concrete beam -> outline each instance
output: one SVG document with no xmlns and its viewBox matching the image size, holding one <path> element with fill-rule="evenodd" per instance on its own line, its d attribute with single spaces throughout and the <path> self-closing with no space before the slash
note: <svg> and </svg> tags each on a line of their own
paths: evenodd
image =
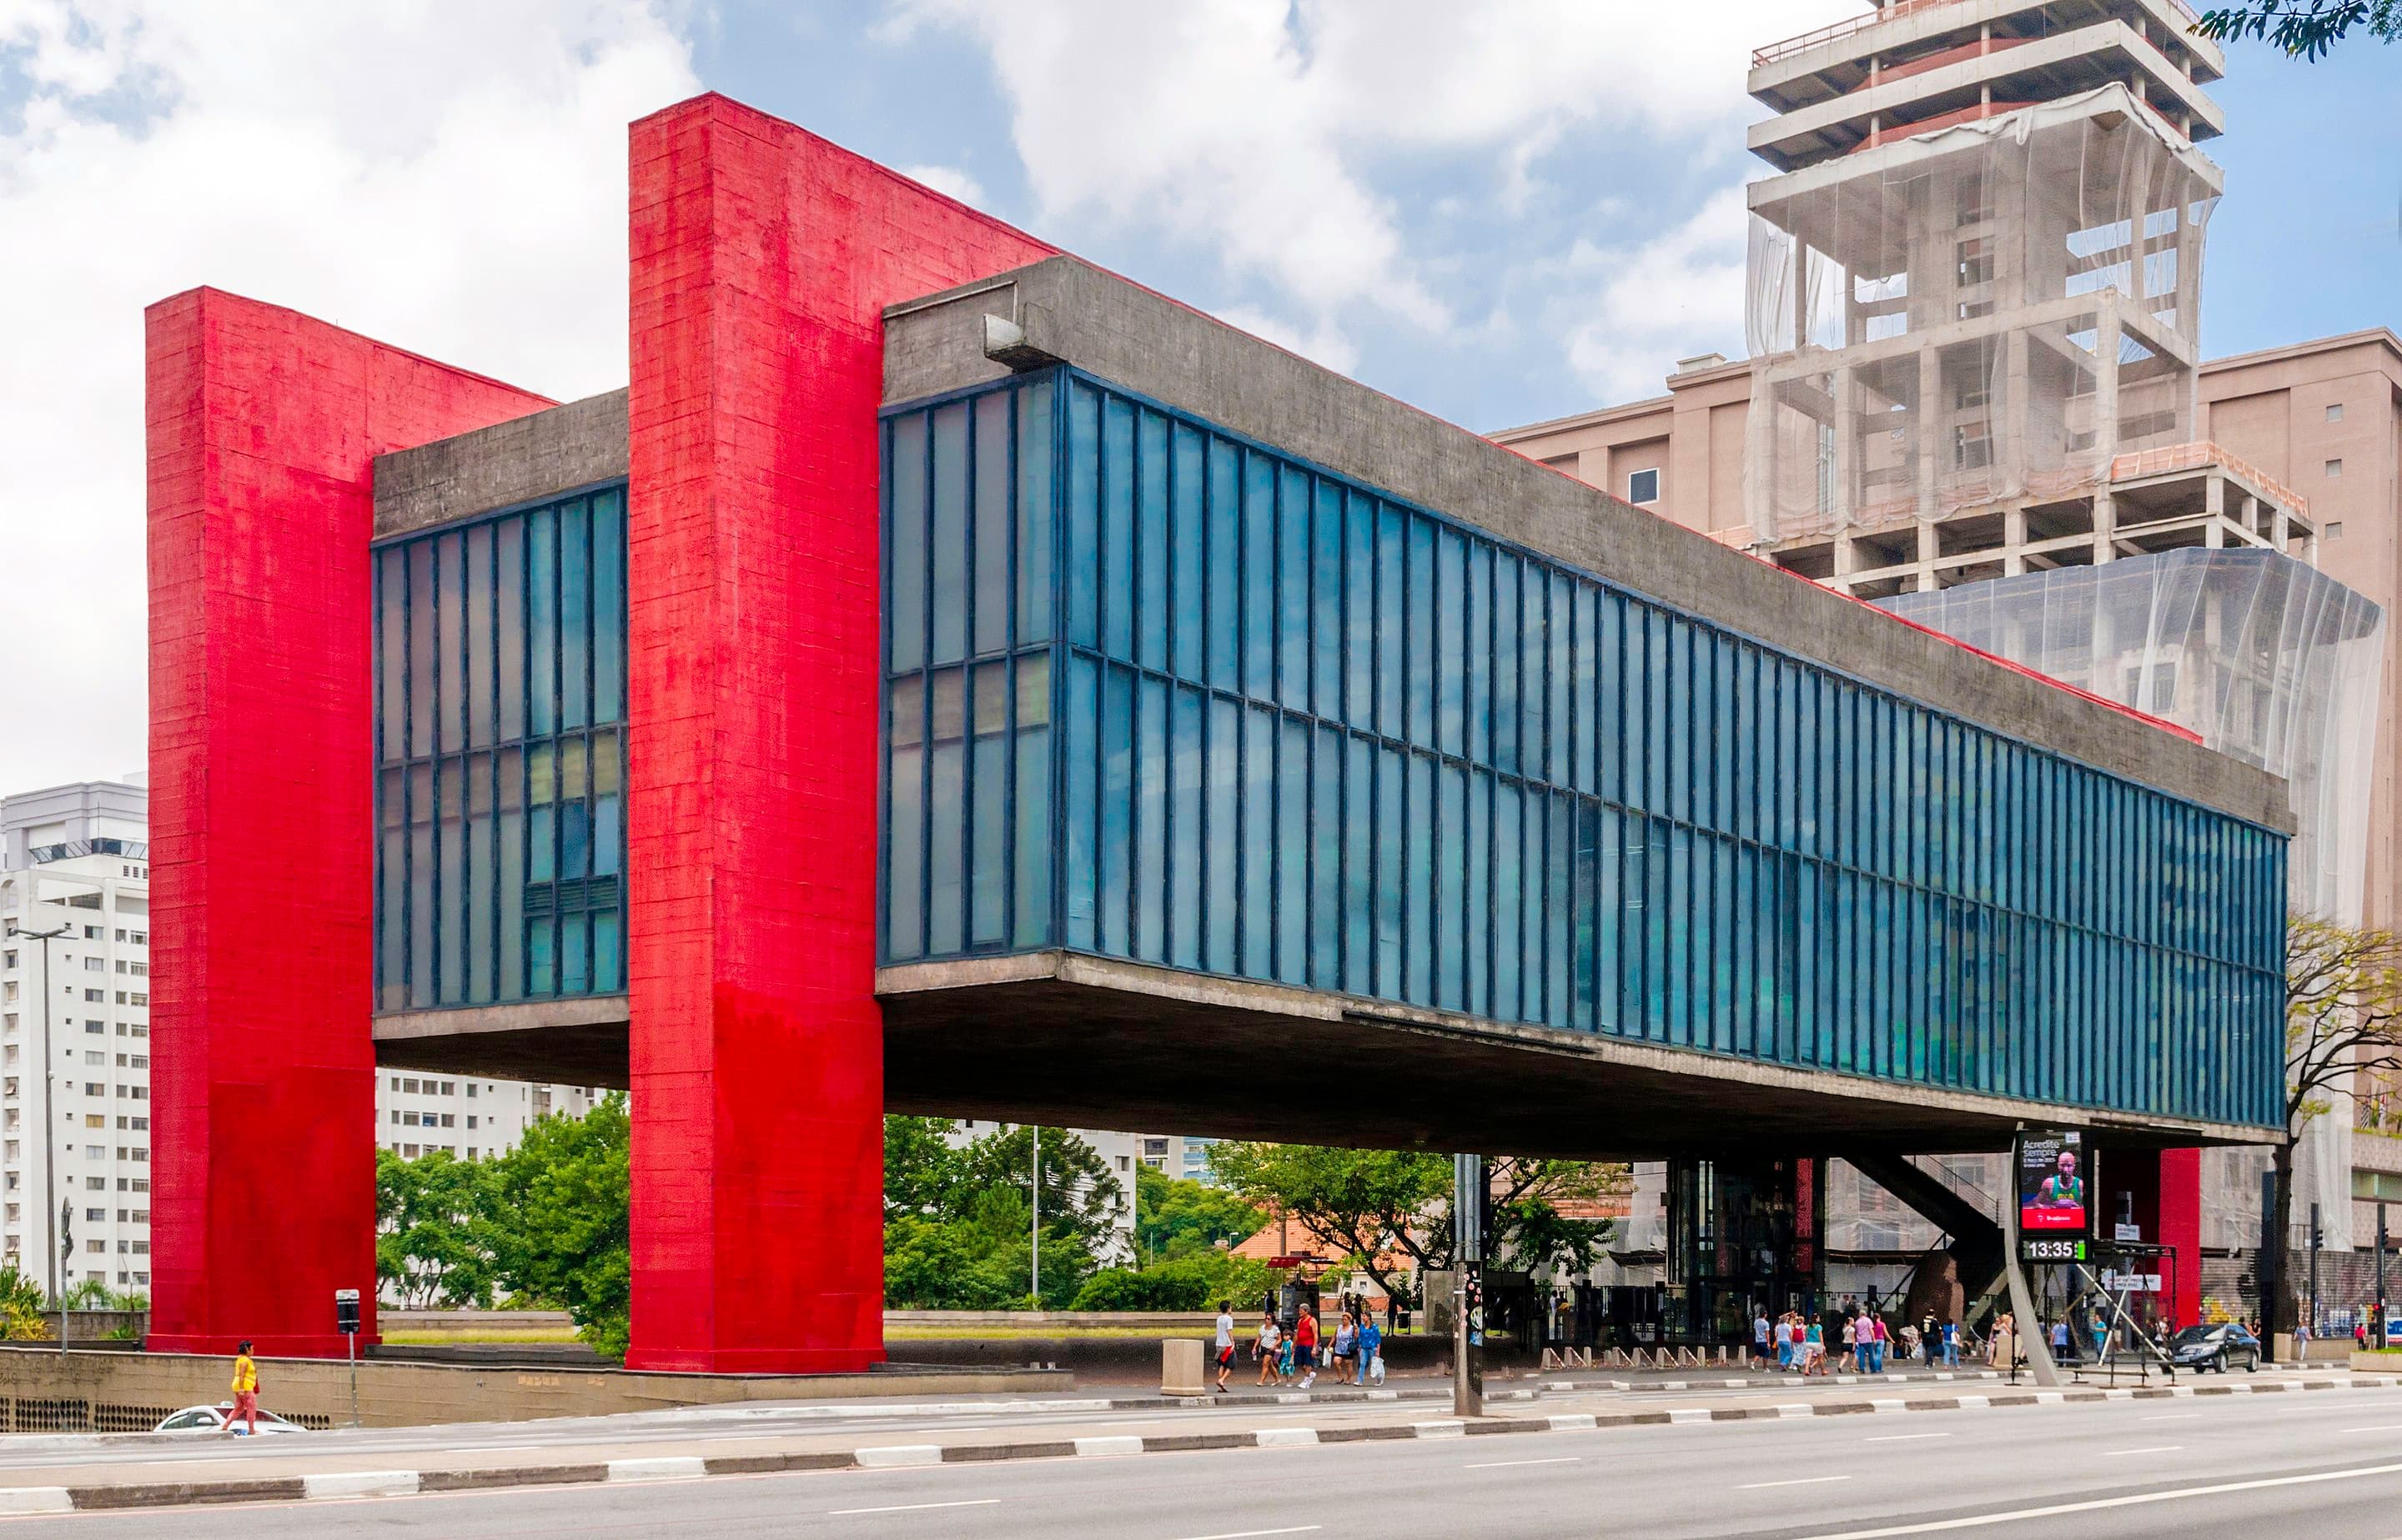
<svg viewBox="0 0 2402 1540">
<path fill-rule="evenodd" d="M 382 539 L 628 476 L 628 392 L 622 390 L 551 407 L 489 428 L 375 459 L 375 538 Z"/>
</svg>

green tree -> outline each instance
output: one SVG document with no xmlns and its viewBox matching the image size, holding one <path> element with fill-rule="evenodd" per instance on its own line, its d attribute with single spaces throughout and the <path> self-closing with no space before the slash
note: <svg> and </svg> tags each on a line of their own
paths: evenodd
<svg viewBox="0 0 2402 1540">
<path fill-rule="evenodd" d="M 410 1161 L 387 1148 L 379 1148 L 377 1265 L 379 1279 L 404 1308 L 480 1308 L 490 1304 L 494 1282 L 491 1163 L 482 1161 L 465 1161 L 439 1148 Z"/>
<path fill-rule="evenodd" d="M 948 1211 L 967 1174 L 964 1157 L 950 1139 L 958 1128 L 955 1120 L 890 1115 L 884 1121 L 884 1210 L 888 1222 L 903 1216 L 938 1216 Z"/>
<path fill-rule="evenodd" d="M 2284 1137 L 2271 1152 L 2273 1203 L 2270 1233 L 2285 1248 L 2293 1232 L 2293 1172 L 2295 1149 L 2310 1121 L 2330 1110 L 2335 1094 L 2365 1082 L 2372 1086 L 2402 1072 L 2402 938 L 2383 929 L 2349 928 L 2305 916 L 2289 919 L 2285 959 L 2286 1039 Z M 2295 1315 L 2286 1281 L 2292 1273 L 2283 1258 L 2263 1274 L 2262 1315 L 2271 1332 L 2290 1329 Z"/>
<path fill-rule="evenodd" d="M 2248 0 L 2245 4 L 2205 10 L 2192 30 L 2197 34 L 2223 42 L 2249 38 L 2267 41 L 2290 55 L 2315 62 L 2355 29 L 2389 44 L 2402 37 L 2402 0 Z"/>
<path fill-rule="evenodd" d="M 1453 1259 L 1452 1163 L 1448 1156 L 1425 1152 L 1356 1150 L 1306 1146 L 1223 1142 L 1212 1148 L 1212 1166 L 1228 1185 L 1256 1205 L 1283 1215 L 1322 1243 L 1344 1250 L 1387 1291 L 1408 1299 L 1395 1252 L 1422 1269 L 1447 1267 Z M 1608 1221 L 1565 1218 L 1557 1205 L 1570 1200 L 1597 1198 L 1628 1190 L 1628 1168 L 1617 1163 L 1506 1157 L 1488 1162 L 1494 1230 L 1487 1255 L 1499 1263 L 1533 1272 L 1555 1268 L 1575 1273 L 1592 1266 L 1611 1231 Z"/>
<path fill-rule="evenodd" d="M 888 1116 L 885 1126 L 886 1301 L 894 1308 L 995 1309 L 1026 1304 L 1033 1280 L 1034 1215 L 1029 1205 L 1035 1169 L 1032 1129 L 1015 1125 L 959 1145 L 950 1120 Z M 1041 1278 L 1031 1296 L 1044 1308 L 1066 1307 L 1096 1268 L 1096 1257 L 1115 1245 L 1111 1221 L 1123 1190 L 1103 1160 L 1085 1141 L 1060 1129 L 1041 1130 Z"/>
<path fill-rule="evenodd" d="M 0 1266 L 0 1340 L 31 1341 L 50 1339 L 52 1332 L 44 1313 L 46 1299 L 44 1286 L 21 1272 L 13 1263 Z"/>
<path fill-rule="evenodd" d="M 520 1296 L 569 1313 L 584 1341 L 600 1354 L 622 1357 L 628 1341 L 630 1303 L 629 1230 L 629 1121 L 625 1095 L 612 1095 L 579 1119 L 556 1114 L 535 1121 L 517 1148 L 490 1162 L 490 1234 L 494 1282 Z"/>
<path fill-rule="evenodd" d="M 1181 1258 L 1196 1251 L 1239 1244 L 1264 1227 L 1267 1215 L 1241 1193 L 1187 1179 L 1173 1178 L 1145 1164 L 1137 1168 L 1135 1228 L 1137 1253 L 1147 1264 Z"/>
</svg>

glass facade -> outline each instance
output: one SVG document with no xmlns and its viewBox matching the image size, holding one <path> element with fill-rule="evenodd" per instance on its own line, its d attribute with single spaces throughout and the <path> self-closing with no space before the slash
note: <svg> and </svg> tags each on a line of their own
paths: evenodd
<svg viewBox="0 0 2402 1540">
<path fill-rule="evenodd" d="M 622 483 L 391 541 L 374 551 L 378 859 L 376 920 L 377 1008 L 381 1011 L 462 1006 L 622 991 L 626 529 Z"/>
<path fill-rule="evenodd" d="M 2169 797 L 1894 695 L 1064 368 L 886 413 L 889 756 L 883 956 L 896 961 L 1048 946 L 1890 1081 L 2161 1115 L 2272 1124 L 2280 1064 L 2285 840 L 2274 832 Z"/>
</svg>

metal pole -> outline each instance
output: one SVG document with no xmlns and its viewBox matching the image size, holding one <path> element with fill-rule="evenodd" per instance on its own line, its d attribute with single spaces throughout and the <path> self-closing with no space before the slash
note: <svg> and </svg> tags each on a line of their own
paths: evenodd
<svg viewBox="0 0 2402 1540">
<path fill-rule="evenodd" d="M 2310 1267 L 2309 1291 L 2309 1328 L 2314 1339 L 2317 1333 L 2319 1317 L 2319 1263 L 2322 1239 L 2321 1223 L 2321 1205 L 2314 1201 L 2311 1206 Z"/>
<path fill-rule="evenodd" d="M 2376 1313 L 2375 1330 L 2377 1346 L 2381 1349 L 2390 1345 L 2386 1337 L 2386 1322 L 2388 1318 L 2384 1277 L 2388 1233 L 2386 1205 L 2382 1200 L 2377 1203 L 2378 1219 L 2374 1294 Z"/>
<path fill-rule="evenodd" d="M 356 1347 L 356 1332 L 345 1333 L 349 1362 L 350 1394 L 352 1406 L 352 1426 L 356 1427 L 361 1425 L 358 1394 Z"/>
<path fill-rule="evenodd" d="M 1457 1417 L 1482 1417 L 1480 1289 L 1477 1276 L 1484 1248 L 1484 1168 L 1481 1155 L 1455 1155 L 1454 1412 Z"/>
<path fill-rule="evenodd" d="M 1039 1272 L 1040 1215 L 1040 1125 L 1029 1125 L 1032 1135 L 1032 1150 L 1030 1201 L 1032 1216 L 1030 1229 L 1030 1293 L 1033 1308 L 1041 1309 Z"/>
</svg>

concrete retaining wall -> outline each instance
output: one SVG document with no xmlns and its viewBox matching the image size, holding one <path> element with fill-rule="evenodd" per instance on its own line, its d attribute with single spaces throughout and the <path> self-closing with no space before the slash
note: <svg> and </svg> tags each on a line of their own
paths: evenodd
<svg viewBox="0 0 2402 1540">
<path fill-rule="evenodd" d="M 357 1367 L 361 1420 L 375 1426 L 602 1414 L 740 1401 L 1043 1393 L 1073 1389 L 1072 1375 L 1002 1365 L 930 1372 L 901 1368 L 849 1376 L 725 1376 L 628 1372 L 620 1369 L 441 1365 L 366 1360 Z M 12 1403 L 10 1427 L 21 1430 L 27 1409 L 58 1406 L 57 1421 L 39 1426 L 90 1427 L 88 1408 L 119 1409 L 115 1421 L 146 1427 L 177 1408 L 223 1400 L 228 1394 L 230 1359 L 177 1354 L 61 1354 L 54 1345 L 0 1344 L 0 1398 Z M 349 1366 L 338 1360 L 265 1359 L 259 1365 L 261 1406 L 291 1418 L 347 1423 L 351 1415 Z M 1153 1370 L 1158 1349 L 1148 1343 Z"/>
</svg>

